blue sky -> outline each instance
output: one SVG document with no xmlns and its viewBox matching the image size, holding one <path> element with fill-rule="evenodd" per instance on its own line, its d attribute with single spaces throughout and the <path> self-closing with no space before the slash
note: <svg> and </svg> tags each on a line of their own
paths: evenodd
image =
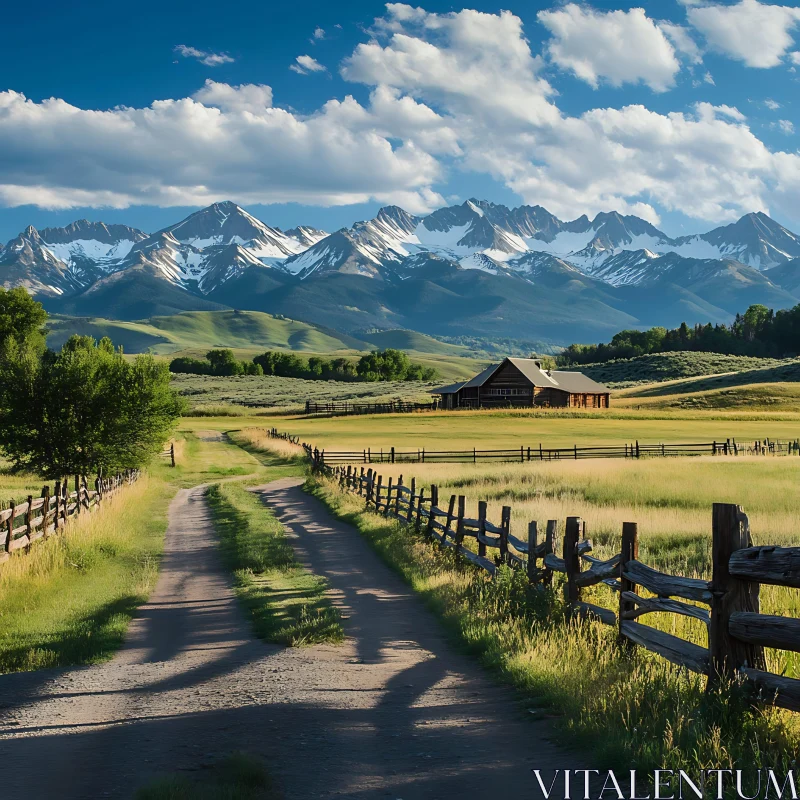
<svg viewBox="0 0 800 800">
<path fill-rule="evenodd" d="M 272 225 L 310 224 L 331 230 L 369 216 L 390 201 L 419 212 L 474 196 L 508 204 L 539 203 L 564 218 L 614 209 L 647 217 L 672 235 L 704 230 L 753 210 L 766 210 L 786 226 L 800 231 L 800 116 L 797 105 L 800 72 L 800 8 L 795 4 L 658 0 L 632 5 L 621 3 L 423 3 L 419 8 L 373 2 L 217 3 L 148 1 L 133 6 L 95 2 L 18 4 L 3 11 L 8 33 L 0 50 L 0 239 L 7 240 L 29 223 L 41 228 L 85 217 L 155 230 L 214 200 L 233 199 Z"/>
</svg>

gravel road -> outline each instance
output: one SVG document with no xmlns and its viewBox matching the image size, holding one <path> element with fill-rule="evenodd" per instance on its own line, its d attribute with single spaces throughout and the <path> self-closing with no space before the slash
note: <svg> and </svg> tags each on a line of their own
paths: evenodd
<svg viewBox="0 0 800 800">
<path fill-rule="evenodd" d="M 548 721 L 534 721 L 511 691 L 495 685 L 477 665 L 448 645 L 440 626 L 415 595 L 386 567 L 353 528 L 334 519 L 320 502 L 302 492 L 298 478 L 287 478 L 256 489 L 283 521 L 301 560 L 330 582 L 332 597 L 344 614 L 347 639 L 343 645 L 288 649 L 254 640 L 221 569 L 203 487 L 179 491 L 171 504 L 164 559 L 156 590 L 133 622 L 124 648 L 106 665 L 0 676 L 0 795 L 4 800 L 127 797 L 156 774 L 185 770 L 200 775 L 204 767 L 236 749 L 261 757 L 288 799 L 332 798 L 485 799 L 499 792 L 506 798 L 540 798 L 532 769 L 576 768 L 576 760 L 550 742 Z"/>
</svg>

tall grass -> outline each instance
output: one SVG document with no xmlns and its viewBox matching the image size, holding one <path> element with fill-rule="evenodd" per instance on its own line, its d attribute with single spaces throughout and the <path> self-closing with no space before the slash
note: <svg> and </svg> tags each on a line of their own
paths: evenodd
<svg viewBox="0 0 800 800">
<path fill-rule="evenodd" d="M 313 489 L 337 515 L 355 524 L 388 563 L 422 594 L 464 644 L 501 678 L 520 688 L 527 695 L 529 711 L 536 716 L 557 715 L 561 733 L 573 746 L 589 746 L 598 764 L 622 768 L 635 765 L 638 769 L 735 767 L 743 764 L 786 769 L 800 754 L 800 726 L 793 715 L 776 709 L 753 710 L 742 690 L 734 686 L 707 696 L 701 679 L 638 647 L 629 655 L 616 647 L 614 630 L 595 622 L 566 621 L 559 590 L 541 591 L 530 588 L 523 574 L 504 568 L 493 582 L 483 572 L 458 562 L 451 551 L 443 551 L 400 525 L 363 509 L 363 499 L 341 493 L 335 484 L 321 480 Z"/>
<path fill-rule="evenodd" d="M 145 602 L 156 580 L 166 521 L 167 490 L 163 484 L 143 476 L 138 482 L 104 501 L 100 509 L 73 522 L 62 531 L 34 544 L 29 554 L 20 551 L 0 567 L 0 673 L 78 663 L 93 663 L 108 658 L 122 642 L 128 624 L 138 605 Z"/>
</svg>

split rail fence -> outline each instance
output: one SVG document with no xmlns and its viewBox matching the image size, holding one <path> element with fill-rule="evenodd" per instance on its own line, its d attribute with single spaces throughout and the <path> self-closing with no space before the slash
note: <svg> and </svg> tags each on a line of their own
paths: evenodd
<svg viewBox="0 0 800 800">
<path fill-rule="evenodd" d="M 391 447 L 378 449 L 368 448 L 356 451 L 320 450 L 304 444 L 307 453 L 314 463 L 322 462 L 328 466 L 359 463 L 367 464 L 380 463 L 522 463 L 534 461 L 549 461 L 618 458 L 643 458 L 711 455 L 716 456 L 761 455 L 800 455 L 800 440 L 773 440 L 767 439 L 741 444 L 732 439 L 700 443 L 674 443 L 642 444 L 636 442 L 617 445 L 553 448 L 547 448 L 543 445 L 491 450 L 480 449 L 437 451 L 424 449 L 404 450 Z"/>
<path fill-rule="evenodd" d="M 378 403 L 341 401 L 319 402 L 307 400 L 305 404 L 305 414 L 310 415 L 339 416 L 391 413 L 410 413 L 420 411 L 432 411 L 438 409 L 438 402 L 416 403 L 399 400 Z"/>
<path fill-rule="evenodd" d="M 402 479 L 385 481 L 373 468 L 351 465 L 332 467 L 319 460 L 314 468 L 338 482 L 341 489 L 361 496 L 368 508 L 413 528 L 441 547 L 454 550 L 462 558 L 493 576 L 501 565 L 525 571 L 529 583 L 541 587 L 552 586 L 556 574 L 562 575 L 567 612 L 617 627 L 619 646 L 626 648 L 639 645 L 683 667 L 707 676 L 709 687 L 729 678 L 749 682 L 761 701 L 800 712 L 800 681 L 766 671 L 765 647 L 800 652 L 800 619 L 759 613 L 759 588 L 762 583 L 800 589 L 800 547 L 753 546 L 747 517 L 738 505 L 714 504 L 712 519 L 712 576 L 711 581 L 663 573 L 639 561 L 639 534 L 636 522 L 623 522 L 620 553 L 603 560 L 594 557 L 583 519 L 568 516 L 558 556 L 558 520 L 547 520 L 542 541 L 537 521 L 529 522 L 525 539 L 511 533 L 512 507 L 503 505 L 499 523 L 487 518 L 487 501 L 478 502 L 476 518 L 466 517 L 466 496 L 454 494 L 441 504 L 437 486 L 420 487 L 414 478 L 407 486 Z M 701 620 L 709 631 L 707 648 L 637 621 L 652 612 L 667 612 Z M 615 609 L 584 602 L 583 590 L 602 582 L 618 596 Z M 474 542 L 472 549 L 464 545 L 467 538 Z"/>
<path fill-rule="evenodd" d="M 29 495 L 24 503 L 10 502 L 7 508 L 0 510 L 0 564 L 9 559 L 11 553 L 29 547 L 35 541 L 54 533 L 61 533 L 70 522 L 82 514 L 99 508 L 103 500 L 113 495 L 123 487 L 133 483 L 139 478 L 140 470 L 129 470 L 109 478 L 96 478 L 93 489 L 89 489 L 86 476 L 75 476 L 74 489 L 70 491 L 68 479 L 56 481 L 52 494 L 49 486 L 44 486 L 39 499 Z"/>
</svg>

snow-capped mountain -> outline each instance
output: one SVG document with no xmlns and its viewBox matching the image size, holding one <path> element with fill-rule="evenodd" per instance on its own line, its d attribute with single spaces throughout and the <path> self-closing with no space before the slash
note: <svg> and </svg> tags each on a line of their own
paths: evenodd
<svg viewBox="0 0 800 800">
<path fill-rule="evenodd" d="M 85 219 L 76 221 L 65 227 L 45 228 L 38 232 L 42 241 L 54 256 L 76 270 L 85 269 L 90 273 L 97 269 L 109 269 L 128 254 L 135 244 L 147 238 L 147 234 L 139 230 L 123 225 L 107 225 L 101 222 L 92 222 Z"/>
<path fill-rule="evenodd" d="M 419 219 L 398 207 L 390 206 L 381 209 L 374 219 L 355 223 L 351 229 L 343 229 L 321 239 L 301 254 L 287 259 L 283 266 L 288 271 L 303 278 L 333 272 L 367 275 L 371 277 L 379 277 L 381 273 L 380 267 L 388 263 L 397 262 L 416 250 L 416 240 L 413 234 Z"/>
<path fill-rule="evenodd" d="M 295 229 L 296 237 L 269 226 L 254 217 L 234 203 L 227 201 L 214 204 L 191 215 L 184 220 L 166 228 L 159 233 L 169 233 L 179 242 L 201 250 L 210 246 L 235 244 L 247 248 L 256 258 L 281 261 L 304 250 L 309 246 L 306 242 L 314 242 L 325 236 L 325 232 L 303 227 Z"/>
<path fill-rule="evenodd" d="M 5 288 L 22 286 L 34 295 L 55 296 L 74 293 L 84 287 L 73 273 L 68 265 L 55 256 L 33 226 L 29 226 L 26 230 L 10 241 L 0 253 L 0 284 Z"/>
<path fill-rule="evenodd" d="M 134 307 L 178 308 L 198 306 L 251 307 L 255 296 L 278 290 L 280 297 L 296 295 L 299 309 L 337 303 L 344 317 L 376 292 L 390 293 L 375 308 L 386 308 L 394 298 L 416 298 L 436 285 L 472 286 L 487 307 L 498 290 L 508 304 L 523 290 L 552 305 L 558 293 L 564 293 L 563 308 L 586 302 L 609 304 L 627 315 L 630 303 L 688 309 L 720 318 L 755 301 L 782 308 L 800 299 L 800 250 L 800 238 L 762 213 L 748 214 L 736 222 L 705 233 L 673 239 L 642 218 L 610 212 L 564 222 L 539 205 L 513 208 L 474 199 L 418 217 L 396 206 L 382 207 L 376 216 L 330 234 L 304 225 L 286 231 L 266 224 L 232 202 L 215 203 L 150 236 L 134 228 L 81 220 L 63 228 L 27 229 L 0 250 L 0 285 L 25 287 L 32 293 L 52 298 L 102 298 L 73 307 L 98 310 L 124 285 L 127 308 L 138 294 L 157 295 L 162 286 L 170 301 Z M 498 281 L 514 281 L 514 289 L 500 289 Z M 585 314 L 600 313 L 590 304 Z M 317 279 L 330 279 L 317 290 Z M 449 289 L 440 296 L 449 304 Z"/>
</svg>

